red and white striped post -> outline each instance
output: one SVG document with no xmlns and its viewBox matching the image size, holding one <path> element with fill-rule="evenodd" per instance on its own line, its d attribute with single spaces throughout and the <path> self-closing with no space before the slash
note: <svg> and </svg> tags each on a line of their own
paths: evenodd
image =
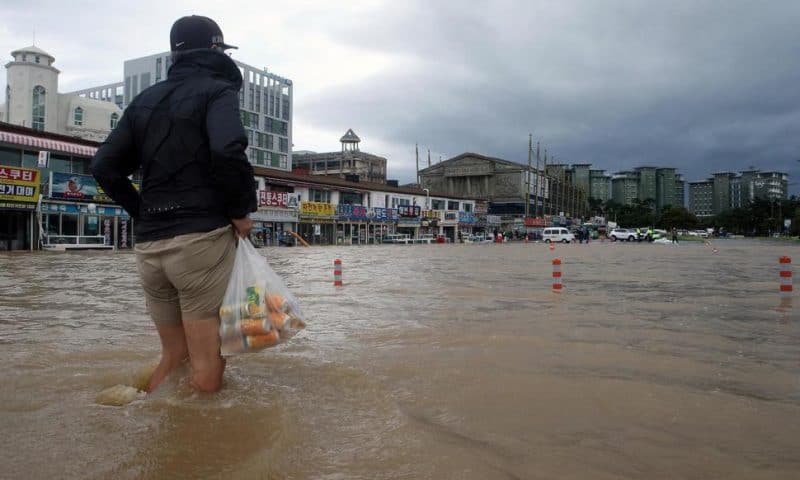
<svg viewBox="0 0 800 480">
<path fill-rule="evenodd" d="M 780 274 L 780 292 L 782 297 L 791 297 L 793 292 L 792 277 L 792 271 L 791 258 L 787 256 L 783 256 L 779 258 Z"/>
<path fill-rule="evenodd" d="M 339 259 L 334 259 L 334 286 L 343 286 L 342 279 L 342 261 Z"/>
<path fill-rule="evenodd" d="M 553 270 L 552 274 L 553 280 L 552 288 L 554 292 L 560 292 L 562 289 L 562 283 L 561 260 L 558 258 L 552 260 L 552 264 Z"/>
</svg>

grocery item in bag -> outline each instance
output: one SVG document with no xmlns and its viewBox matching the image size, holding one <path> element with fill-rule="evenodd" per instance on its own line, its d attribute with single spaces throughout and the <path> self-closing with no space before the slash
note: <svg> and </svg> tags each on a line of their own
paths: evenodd
<svg viewBox="0 0 800 480">
<path fill-rule="evenodd" d="M 233 270 L 220 310 L 221 353 L 225 355 L 253 352 L 277 345 L 293 336 L 296 332 L 305 327 L 305 321 L 297 301 L 267 263 L 266 259 L 259 254 L 248 239 L 239 239 Z"/>
</svg>

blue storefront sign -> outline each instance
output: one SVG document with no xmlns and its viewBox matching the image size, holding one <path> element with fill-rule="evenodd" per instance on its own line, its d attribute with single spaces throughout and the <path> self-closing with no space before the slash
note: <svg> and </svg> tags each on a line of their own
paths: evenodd
<svg viewBox="0 0 800 480">
<path fill-rule="evenodd" d="M 370 210 L 372 210 L 371 220 L 379 222 L 393 221 L 397 219 L 397 215 L 395 209 L 378 207 L 374 207 Z"/>
<path fill-rule="evenodd" d="M 460 211 L 458 215 L 458 219 L 459 223 L 464 224 L 474 224 L 476 223 L 476 219 L 473 213 L 471 212 L 466 212 Z"/>
<path fill-rule="evenodd" d="M 362 221 L 366 221 L 369 219 L 367 213 L 367 208 L 359 205 L 353 205 L 339 204 L 337 207 L 337 211 L 336 215 L 338 220 Z"/>
<path fill-rule="evenodd" d="M 94 215 L 109 216 L 118 216 L 127 217 L 128 215 L 124 209 L 117 207 L 111 207 L 97 206 L 94 212 L 89 212 L 88 205 L 68 204 L 44 203 L 42 205 L 42 213 L 71 213 L 75 214 L 80 213 L 89 213 Z"/>
</svg>

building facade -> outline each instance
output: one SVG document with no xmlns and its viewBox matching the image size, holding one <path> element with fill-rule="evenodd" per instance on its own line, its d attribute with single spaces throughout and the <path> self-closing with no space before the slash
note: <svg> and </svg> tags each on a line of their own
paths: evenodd
<svg viewBox="0 0 800 480">
<path fill-rule="evenodd" d="M 117 83 L 108 84 L 86 89 L 71 92 L 67 95 L 73 95 L 81 97 L 104 101 L 112 103 L 116 105 L 121 109 L 124 109 L 124 82 L 115 82 Z"/>
<path fill-rule="evenodd" d="M 635 169 L 638 179 L 638 191 L 637 198 L 641 201 L 652 200 L 655 204 L 657 197 L 657 182 L 656 173 L 657 169 L 654 167 L 638 167 Z"/>
<path fill-rule="evenodd" d="M 612 199 L 616 202 L 623 205 L 633 205 L 639 197 L 639 191 L 638 174 L 634 171 L 623 171 L 615 174 L 612 178 Z"/>
<path fill-rule="evenodd" d="M 690 182 L 689 209 L 698 216 L 716 215 L 728 210 L 738 208 L 744 208 L 757 199 L 781 201 L 788 198 L 788 174 L 781 172 L 763 172 L 751 169 L 740 173 L 728 172 L 717 172 L 709 180 L 698 182 Z M 710 205 L 706 201 L 706 195 L 710 195 Z"/>
<path fill-rule="evenodd" d="M 589 197 L 598 199 L 604 202 L 608 201 L 611 197 L 611 177 L 605 173 L 605 170 L 600 170 L 592 169 L 590 172 L 590 184 Z"/>
<path fill-rule="evenodd" d="M 676 173 L 674 168 L 658 168 L 656 171 L 656 207 L 659 211 L 668 206 L 682 206 L 682 201 L 678 202 L 676 195 Z"/>
<path fill-rule="evenodd" d="M 76 94 L 58 94 L 59 70 L 54 67 L 55 57 L 35 46 L 31 46 L 11 52 L 13 60 L 6 64 L 7 85 L 5 95 L 5 102 L 0 109 L 0 121 L 31 128 L 36 130 L 97 141 L 102 141 L 115 126 L 122 114 L 122 110 L 112 102 L 108 102 Z"/>
<path fill-rule="evenodd" d="M 552 201 L 551 192 L 554 182 L 553 178 L 519 163 L 473 153 L 464 153 L 419 171 L 420 183 L 423 188 L 449 195 L 470 198 L 487 202 L 487 214 L 502 217 L 505 226 L 511 225 L 516 217 L 521 220 L 524 215 L 526 198 L 529 203 L 528 211 L 530 216 L 536 217 L 546 214 L 552 214 L 557 207 Z M 528 197 L 529 182 L 531 193 Z"/>
<path fill-rule="evenodd" d="M 244 82 L 239 94 L 242 120 L 249 142 L 247 154 L 250 162 L 254 165 L 288 171 L 292 171 L 292 135 L 293 81 L 258 68 L 233 60 L 241 70 Z M 124 61 L 123 102 L 126 106 L 142 91 L 152 85 L 166 79 L 171 63 L 171 56 L 169 52 Z"/>
<path fill-rule="evenodd" d="M 677 204 L 682 207 L 686 207 L 686 182 L 681 174 L 676 174 L 675 193 Z"/>
<path fill-rule="evenodd" d="M 689 209 L 696 217 L 706 217 L 714 215 L 714 183 L 712 179 L 707 181 L 689 182 Z"/>
<path fill-rule="evenodd" d="M 386 184 L 387 158 L 360 151 L 360 139 L 351 129 L 349 129 L 341 139 L 341 151 L 337 152 L 318 153 L 308 152 L 295 152 L 292 157 L 293 171 L 303 174 L 333 176 L 344 179 L 351 178 L 357 178 L 362 181 L 375 183 Z"/>
</svg>

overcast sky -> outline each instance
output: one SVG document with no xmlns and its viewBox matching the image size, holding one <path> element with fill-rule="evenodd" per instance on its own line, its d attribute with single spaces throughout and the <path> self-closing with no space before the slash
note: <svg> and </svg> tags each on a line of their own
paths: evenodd
<svg viewBox="0 0 800 480">
<path fill-rule="evenodd" d="M 174 1 L 0 0 L 0 49 L 10 61 L 9 51 L 32 44 L 35 29 L 37 46 L 54 55 L 61 73 L 59 91 L 64 92 L 122 80 L 123 60 L 168 50 L 168 31 L 175 18 L 191 13 L 211 16 L 221 25 L 227 42 L 240 46 L 234 58 L 294 80 L 294 150 L 338 151 L 340 136 L 350 127 L 362 138 L 361 149 L 389 158 L 389 178 L 414 181 L 414 144 L 419 142 L 423 167 L 429 147 L 434 161 L 470 151 L 526 163 L 529 132 L 562 163 L 590 163 L 611 173 L 644 165 L 677 167 L 687 180 L 702 180 L 715 171 L 756 168 L 789 172 L 791 182 L 800 181 L 800 1 L 675 1 L 630 0 L 476 1 L 349 0 L 343 1 Z"/>
</svg>

